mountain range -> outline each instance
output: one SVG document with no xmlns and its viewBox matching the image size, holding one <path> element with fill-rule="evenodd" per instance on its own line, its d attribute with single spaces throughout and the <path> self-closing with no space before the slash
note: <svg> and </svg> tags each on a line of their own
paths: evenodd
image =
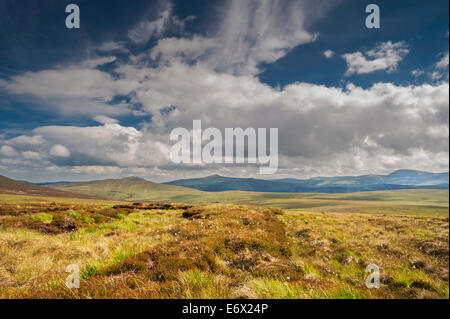
<svg viewBox="0 0 450 319">
<path fill-rule="evenodd" d="M 6 177 L 0 176 L 0 193 L 6 194 L 30 195 L 51 197 L 98 198 L 140 201 L 203 202 L 215 201 L 215 192 L 242 191 L 257 193 L 345 193 L 386 190 L 415 189 L 449 189 L 449 173 L 432 173 L 409 170 L 400 170 L 387 175 L 342 176 L 338 177 L 319 177 L 308 179 L 296 179 L 292 178 L 267 180 L 248 178 L 234 178 L 215 175 L 193 179 L 183 179 L 161 184 L 152 182 L 138 177 L 133 177 L 84 182 L 70 182 L 48 183 L 36 185 L 31 183 L 13 180 Z M 220 196 L 229 196 L 238 198 L 247 196 L 243 193 L 231 192 L 228 194 L 224 193 Z"/>
<path fill-rule="evenodd" d="M 258 192 L 297 193 L 344 193 L 368 191 L 404 189 L 431 188 L 445 189 L 449 187 L 449 173 L 433 173 L 411 170 L 399 170 L 387 175 L 340 176 L 338 177 L 319 177 L 308 179 L 298 179 L 292 178 L 268 180 L 249 178 L 233 178 L 214 175 L 201 178 L 176 180 L 164 184 L 186 187 L 209 192 L 215 192 L 235 190 Z"/>
</svg>

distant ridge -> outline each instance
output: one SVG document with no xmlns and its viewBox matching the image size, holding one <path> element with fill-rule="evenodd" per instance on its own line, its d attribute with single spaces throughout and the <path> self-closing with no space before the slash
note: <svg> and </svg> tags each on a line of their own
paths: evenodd
<svg viewBox="0 0 450 319">
<path fill-rule="evenodd" d="M 413 170 L 399 170 L 387 175 L 340 176 L 338 177 L 319 177 L 308 179 L 298 179 L 292 178 L 269 180 L 246 178 L 235 178 L 225 177 L 218 175 L 213 175 L 202 178 L 186 179 L 172 181 L 164 184 L 180 186 L 211 192 L 229 191 L 234 190 L 260 192 L 295 193 L 343 193 L 384 190 L 411 189 L 430 188 L 445 189 L 449 187 L 449 173 L 432 173 Z"/>
<path fill-rule="evenodd" d="M 168 199 L 177 199 L 182 200 L 185 195 L 191 197 L 202 193 L 193 189 L 183 187 L 160 184 L 148 181 L 144 179 L 136 177 L 127 177 L 129 178 L 117 179 L 109 179 L 97 181 L 84 182 L 62 183 L 49 184 L 47 187 L 64 191 L 68 191 L 83 194 L 88 194 L 96 196 L 121 200 L 127 200 L 146 201 L 150 200 L 155 201 L 164 201 Z"/>
<path fill-rule="evenodd" d="M 55 197 L 78 198 L 87 198 L 91 199 L 96 197 L 88 195 L 83 195 L 81 194 L 63 191 L 41 186 L 38 186 L 30 183 L 18 181 L 5 177 L 0 175 L 0 193 L 3 194 L 19 195 L 36 196 Z"/>
<path fill-rule="evenodd" d="M 414 189 L 448 189 L 449 183 L 449 173 L 433 173 L 410 170 L 399 170 L 387 175 L 342 176 L 334 177 L 318 177 L 304 180 L 292 178 L 268 180 L 249 178 L 235 178 L 213 175 L 201 178 L 178 180 L 162 184 L 155 183 L 138 177 L 131 177 L 120 179 L 110 179 L 86 182 L 48 183 L 43 186 L 39 186 L 25 182 L 19 182 L 0 175 L 0 193 L 47 196 L 52 197 L 105 198 L 123 200 L 142 201 L 203 202 L 207 197 L 209 201 L 214 201 L 214 195 L 209 195 L 205 192 L 239 191 L 273 193 L 346 193 L 391 190 Z"/>
</svg>

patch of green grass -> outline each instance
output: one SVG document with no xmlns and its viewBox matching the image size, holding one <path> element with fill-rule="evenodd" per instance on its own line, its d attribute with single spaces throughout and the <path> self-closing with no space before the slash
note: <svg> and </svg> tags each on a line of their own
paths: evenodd
<svg viewBox="0 0 450 319">
<path fill-rule="evenodd" d="M 115 263 L 119 263 L 123 261 L 128 258 L 129 258 L 136 254 L 133 252 L 121 250 L 117 252 L 116 252 L 113 258 L 113 260 Z"/>
<path fill-rule="evenodd" d="M 396 269 L 389 272 L 392 276 L 394 280 L 394 285 L 398 287 L 411 288 L 411 287 L 416 288 L 430 290 L 434 291 L 438 291 L 439 289 L 436 284 L 423 269 L 407 269 L 409 270 L 401 269 Z"/>
<path fill-rule="evenodd" d="M 320 277 L 321 275 L 319 270 L 317 269 L 312 265 L 308 263 L 305 263 L 302 267 L 302 269 L 305 275 L 311 274 L 315 276 Z"/>
<path fill-rule="evenodd" d="M 74 219 L 76 220 L 80 220 L 82 219 L 82 215 L 80 213 L 73 211 L 71 212 L 69 212 L 69 216 Z"/>
<path fill-rule="evenodd" d="M 39 213 L 41 214 L 36 214 L 30 217 L 34 221 L 40 221 L 44 223 L 51 223 L 53 220 L 53 215 L 48 214 L 44 213 Z"/>
<path fill-rule="evenodd" d="M 87 264 L 84 269 L 83 268 L 80 274 L 81 279 L 86 279 L 92 276 L 99 274 L 102 267 L 100 264 Z"/>
</svg>

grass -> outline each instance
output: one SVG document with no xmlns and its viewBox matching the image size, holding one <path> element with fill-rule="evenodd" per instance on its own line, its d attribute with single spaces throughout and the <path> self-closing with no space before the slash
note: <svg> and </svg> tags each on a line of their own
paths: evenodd
<svg viewBox="0 0 450 319">
<path fill-rule="evenodd" d="M 277 298 L 326 298 L 339 299 L 382 298 L 449 298 L 449 229 L 448 218 L 434 207 L 448 207 L 448 200 L 440 192 L 395 191 L 372 194 L 325 195 L 321 194 L 296 195 L 296 200 L 304 207 L 287 210 L 238 204 L 165 204 L 35 197 L 10 195 L 0 195 L 0 298 Z M 381 289 L 369 289 L 365 286 L 366 268 L 369 264 L 378 264 L 381 274 Z M 81 271 L 81 289 L 65 288 L 66 266 L 77 264 Z M 236 200 L 236 195 L 227 192 L 228 200 Z M 279 198 L 273 194 L 275 205 Z M 402 212 L 398 207 L 407 207 Z M 292 200 L 286 196 L 281 200 Z"/>
<path fill-rule="evenodd" d="M 40 221 L 44 223 L 51 223 L 53 220 L 53 215 L 45 214 L 46 213 L 42 213 L 40 214 L 36 214 L 32 216 L 31 215 L 31 220 L 34 221 Z"/>
<path fill-rule="evenodd" d="M 59 184 L 51 186 L 60 190 L 111 198 L 134 201 L 163 201 L 173 203 L 191 203 L 195 204 L 212 203 L 264 206 L 270 206 L 288 210 L 296 209 L 300 211 L 358 213 L 383 214 L 412 214 L 420 216 L 449 216 L 448 201 L 450 191 L 433 189 L 382 191 L 342 194 L 318 194 L 310 193 L 304 194 L 266 193 L 235 191 L 229 191 L 213 193 L 175 186 L 157 184 L 134 178 L 122 180 L 113 180 L 84 183 L 64 184 Z"/>
</svg>

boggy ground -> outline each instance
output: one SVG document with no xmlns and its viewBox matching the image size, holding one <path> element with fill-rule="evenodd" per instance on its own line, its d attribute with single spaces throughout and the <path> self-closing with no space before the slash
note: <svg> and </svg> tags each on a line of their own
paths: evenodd
<svg viewBox="0 0 450 319">
<path fill-rule="evenodd" d="M 449 235 L 448 217 L 417 217 L 397 215 L 380 215 L 283 211 L 272 208 L 230 205 L 200 205 L 128 203 L 124 204 L 36 203 L 28 203 L 0 205 L 0 298 L 448 298 Z M 369 264 L 379 265 L 381 273 L 381 289 L 368 289 L 365 284 L 366 268 Z M 81 271 L 81 286 L 78 290 L 65 287 L 66 266 L 77 264 Z"/>
</svg>

